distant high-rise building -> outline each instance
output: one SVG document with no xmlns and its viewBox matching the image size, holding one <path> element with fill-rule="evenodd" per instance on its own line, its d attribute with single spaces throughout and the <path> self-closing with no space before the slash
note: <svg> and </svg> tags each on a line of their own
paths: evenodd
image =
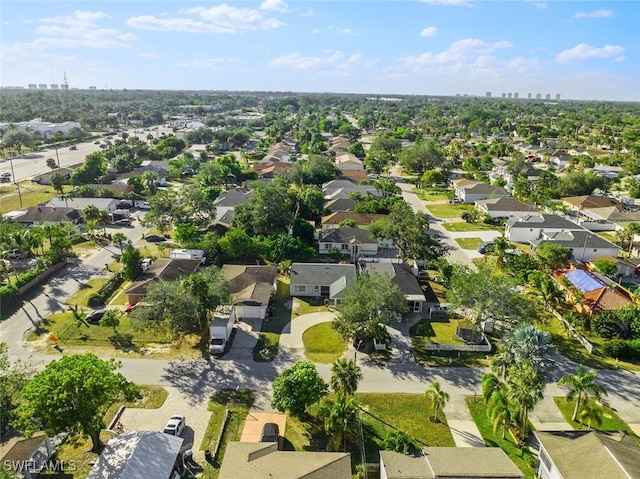
<svg viewBox="0 0 640 479">
<path fill-rule="evenodd" d="M 50 87 L 50 89 L 54 90 L 58 90 L 59 89 L 59 85 L 57 84 L 51 84 Z"/>
<path fill-rule="evenodd" d="M 502 98 L 506 98 L 506 93 L 502 93 L 501 96 Z"/>
<path fill-rule="evenodd" d="M 516 91 L 513 95 L 514 100 L 515 99 L 518 99 L 519 97 L 519 93 L 517 92 Z"/>
<path fill-rule="evenodd" d="M 47 84 L 38 84 L 38 89 L 45 90 L 47 89 Z"/>
<path fill-rule="evenodd" d="M 558 102 L 561 98 L 561 94 L 557 93 L 559 94 L 556 94 L 556 99 Z"/>
<path fill-rule="evenodd" d="M 542 99 L 542 94 L 538 93 L 537 95 L 536 93 L 536 99 Z"/>
<path fill-rule="evenodd" d="M 37 89 L 37 84 L 28 84 L 28 89 L 35 89 L 33 90 Z"/>
<path fill-rule="evenodd" d="M 89 86 L 88 88 L 91 90 L 95 90 L 98 88 L 95 86 Z"/>
<path fill-rule="evenodd" d="M 531 99 L 532 98 L 532 94 L 530 93 L 528 93 L 528 99 Z"/>
<path fill-rule="evenodd" d="M 512 98 L 512 94 L 510 91 L 508 94 L 508 98 Z"/>
<path fill-rule="evenodd" d="M 551 95 L 550 94 L 546 94 L 545 98 L 546 100 L 550 100 L 551 99 Z"/>
<path fill-rule="evenodd" d="M 490 98 L 491 98 L 492 94 L 490 91 L 488 91 L 485 93 L 485 97 Z"/>
</svg>

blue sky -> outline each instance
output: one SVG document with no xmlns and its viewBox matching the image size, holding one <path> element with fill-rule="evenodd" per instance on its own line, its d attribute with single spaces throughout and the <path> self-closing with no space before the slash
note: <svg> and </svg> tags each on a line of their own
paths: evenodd
<svg viewBox="0 0 640 479">
<path fill-rule="evenodd" d="M 449 95 L 519 92 L 520 98 L 539 93 L 571 99 L 640 101 L 640 2 L 556 1 L 417 0 L 413 1 L 298 1 L 268 0 L 252 2 L 171 1 L 57 1 L 3 0 L 1 4 L 0 83 L 4 86 L 25 86 L 29 83 L 61 83 L 65 71 L 71 88 L 187 89 Z"/>
</svg>

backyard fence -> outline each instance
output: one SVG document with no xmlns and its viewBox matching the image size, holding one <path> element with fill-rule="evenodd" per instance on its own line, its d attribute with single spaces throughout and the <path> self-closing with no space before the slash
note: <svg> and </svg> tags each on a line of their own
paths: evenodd
<svg viewBox="0 0 640 479">
<path fill-rule="evenodd" d="M 593 351 L 593 344 L 591 343 L 570 324 L 555 308 L 551 308 L 552 313 L 559 319 L 570 334 L 574 338 L 580 342 L 583 347 L 590 353 L 594 352 Z"/>
<path fill-rule="evenodd" d="M 457 351 L 480 352 L 490 352 L 492 348 L 491 344 L 473 345 L 462 345 L 440 344 L 428 343 L 423 347 L 428 351 Z"/>
</svg>

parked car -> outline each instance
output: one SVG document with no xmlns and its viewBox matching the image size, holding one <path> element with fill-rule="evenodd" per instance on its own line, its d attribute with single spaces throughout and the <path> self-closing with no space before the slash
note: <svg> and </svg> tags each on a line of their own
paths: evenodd
<svg viewBox="0 0 640 479">
<path fill-rule="evenodd" d="M 123 226 L 130 226 L 133 222 L 134 221 L 130 218 L 123 218 L 116 221 L 115 222 L 116 225 Z"/>
<path fill-rule="evenodd" d="M 73 145 L 69 147 L 69 150 L 76 150 L 78 149 L 76 145 Z"/>
<path fill-rule="evenodd" d="M 186 424 L 185 416 L 181 415 L 173 415 L 167 423 L 163 431 L 166 434 L 172 435 L 180 437 L 183 435 Z"/>
<path fill-rule="evenodd" d="M 449 200 L 449 204 L 461 204 L 462 202 L 463 201 L 459 198 L 453 198 Z"/>
<path fill-rule="evenodd" d="M 18 249 L 10 249 L 12 250 L 7 250 L 2 253 L 3 257 L 10 259 L 22 259 L 26 258 L 26 253 L 25 253 Z"/>
<path fill-rule="evenodd" d="M 127 304 L 125 307 L 124 311 L 125 313 L 129 313 L 138 307 L 138 303 L 135 304 Z"/>
<path fill-rule="evenodd" d="M 265 423 L 262 429 L 260 440 L 260 442 L 278 442 L 279 438 L 279 426 L 275 423 Z"/>
<path fill-rule="evenodd" d="M 167 239 L 164 236 L 155 234 L 150 234 L 152 235 L 147 235 L 145 236 L 145 240 L 148 242 L 163 242 Z"/>
<path fill-rule="evenodd" d="M 88 323 L 95 324 L 99 323 L 100 319 L 103 317 L 106 312 L 106 309 L 101 309 L 93 311 L 87 315 L 85 319 Z"/>
<path fill-rule="evenodd" d="M 494 241 L 486 241 L 481 244 L 477 249 L 478 253 L 484 254 L 493 250 L 494 245 Z"/>
<path fill-rule="evenodd" d="M 99 147 L 103 149 L 107 148 L 109 146 L 105 144 L 100 144 Z"/>
<path fill-rule="evenodd" d="M 95 141 L 94 144 L 99 145 L 100 145 L 101 142 L 99 141 Z"/>
</svg>

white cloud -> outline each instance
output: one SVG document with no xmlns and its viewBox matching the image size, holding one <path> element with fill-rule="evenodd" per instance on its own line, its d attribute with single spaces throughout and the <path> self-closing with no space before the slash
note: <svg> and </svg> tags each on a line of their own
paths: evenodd
<svg viewBox="0 0 640 479">
<path fill-rule="evenodd" d="M 469 38 L 454 42 L 445 50 L 439 53 L 426 52 L 418 56 L 408 56 L 401 59 L 405 64 L 410 65 L 445 64 L 467 62 L 474 59 L 480 55 L 485 55 L 500 49 L 512 48 L 512 44 L 507 41 L 501 41 L 492 43 L 488 43 L 478 39 Z"/>
<path fill-rule="evenodd" d="M 619 57 L 618 57 L 612 60 L 612 62 L 616 63 L 621 62 L 627 59 L 626 58 L 625 56 L 621 56 Z"/>
<path fill-rule="evenodd" d="M 237 33 L 245 31 L 252 31 L 273 29 L 281 27 L 284 23 L 275 18 L 265 16 L 263 12 L 257 9 L 239 8 L 225 4 L 221 4 L 211 8 L 197 7 L 185 10 L 180 13 L 187 15 L 196 15 L 199 19 L 182 17 L 166 18 L 159 18 L 149 15 L 136 16 L 126 20 L 129 26 L 140 29 L 163 31 L 173 31 L 199 33 Z"/>
<path fill-rule="evenodd" d="M 559 63 L 567 63 L 597 58 L 604 58 L 619 57 L 625 51 L 624 47 L 617 45 L 606 45 L 602 47 L 595 47 L 585 44 L 579 44 L 572 48 L 562 51 L 556 57 L 556 61 Z"/>
<path fill-rule="evenodd" d="M 535 4 L 536 8 L 543 10 L 544 10 L 548 9 L 548 5 L 546 3 L 540 2 L 536 2 Z"/>
<path fill-rule="evenodd" d="M 227 64 L 236 63 L 240 60 L 236 58 L 208 58 L 206 59 L 200 59 L 192 60 L 185 62 L 177 63 L 177 66 L 183 68 L 214 68 L 223 65 Z"/>
<path fill-rule="evenodd" d="M 575 14 L 571 17 L 571 20 L 583 19 L 588 18 L 605 18 L 613 16 L 613 12 L 609 10 L 605 10 L 601 9 L 602 10 L 596 10 L 589 12 L 579 12 Z"/>
<path fill-rule="evenodd" d="M 308 10 L 301 12 L 300 15 L 302 17 L 313 17 L 315 16 L 315 12 L 311 9 L 308 9 Z"/>
<path fill-rule="evenodd" d="M 422 3 L 433 5 L 443 6 L 466 7 L 471 7 L 475 6 L 475 0 L 421 0 Z"/>
<path fill-rule="evenodd" d="M 364 59 L 364 58 L 359 52 L 346 57 L 344 53 L 340 51 L 327 51 L 327 56 L 305 56 L 298 52 L 293 53 L 273 59 L 267 63 L 270 68 L 293 68 L 299 70 L 305 70 L 328 71 L 326 70 L 347 72 L 356 67 L 371 67 L 373 63 Z"/>
<path fill-rule="evenodd" d="M 310 35 L 311 34 L 315 35 L 320 33 L 320 30 L 318 29 L 314 29 L 310 31 Z"/>
<path fill-rule="evenodd" d="M 152 60 L 155 60 L 160 58 L 159 55 L 152 53 L 141 53 L 137 55 L 140 57 L 145 58 Z"/>
<path fill-rule="evenodd" d="M 70 16 L 52 17 L 46 17 L 38 20 L 43 23 L 48 23 L 88 27 L 96 24 L 97 20 L 108 18 L 112 18 L 110 16 L 100 11 L 94 12 L 76 10 Z"/>
<path fill-rule="evenodd" d="M 328 32 L 329 31 L 336 32 L 343 35 L 356 35 L 356 34 L 352 29 L 348 28 L 344 28 L 332 26 L 327 27 Z"/>
<path fill-rule="evenodd" d="M 284 13 L 288 12 L 289 10 L 288 4 L 281 0 L 264 0 L 259 7 L 260 10 L 273 11 Z"/>
<path fill-rule="evenodd" d="M 437 28 L 433 26 L 431 26 L 422 30 L 420 34 L 421 37 L 433 37 L 437 35 Z"/>
</svg>

